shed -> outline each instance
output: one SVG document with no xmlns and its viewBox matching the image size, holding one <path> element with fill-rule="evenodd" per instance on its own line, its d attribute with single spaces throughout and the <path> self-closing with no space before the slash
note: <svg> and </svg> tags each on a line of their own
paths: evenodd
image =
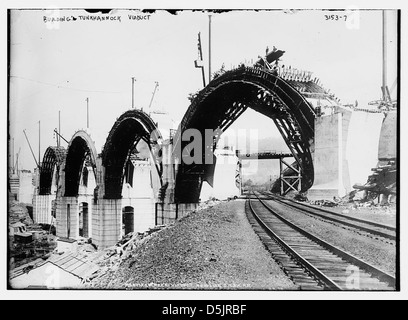
<svg viewBox="0 0 408 320">
<path fill-rule="evenodd" d="M 9 282 L 10 286 L 14 289 L 54 289 L 75 288 L 80 286 L 81 282 L 81 278 L 65 270 L 59 266 L 49 261 L 47 261 L 39 266 L 23 272 L 13 278 L 11 278 Z"/>
</svg>

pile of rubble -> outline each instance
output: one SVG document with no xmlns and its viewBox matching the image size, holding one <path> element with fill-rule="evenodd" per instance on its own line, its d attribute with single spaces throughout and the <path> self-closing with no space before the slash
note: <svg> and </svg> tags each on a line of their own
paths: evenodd
<svg viewBox="0 0 408 320">
<path fill-rule="evenodd" d="M 347 205 L 352 204 L 351 208 L 367 207 L 378 206 L 385 206 L 394 203 L 395 196 L 391 197 L 380 197 L 379 193 L 373 192 L 368 192 L 365 190 L 353 190 L 347 194 L 343 197 L 333 197 L 333 200 L 317 200 L 311 201 L 307 200 L 295 200 L 301 201 L 305 201 L 313 205 L 328 207 L 332 207 L 343 206 Z"/>
<path fill-rule="evenodd" d="M 357 184 L 353 185 L 353 188 L 359 190 L 364 191 L 365 199 L 371 200 L 377 198 L 379 203 L 382 205 L 386 205 L 394 201 L 397 192 L 396 187 L 396 178 L 397 170 L 395 161 L 388 161 L 387 163 L 381 164 L 377 167 L 372 169 L 373 174 L 369 176 L 367 182 L 363 185 Z"/>
<path fill-rule="evenodd" d="M 201 201 L 198 207 L 197 207 L 196 211 L 204 210 L 205 209 L 210 208 L 220 203 L 221 201 L 218 199 L 213 197 L 213 198 L 210 199 L 206 201 L 202 202 Z M 228 201 L 230 200 L 229 198 Z"/>
<path fill-rule="evenodd" d="M 27 207 L 27 204 L 16 202 L 18 201 L 12 201 L 9 205 L 9 211 L 8 209 L 9 215 L 9 224 L 12 224 L 17 222 L 21 222 L 25 224 L 26 225 L 32 225 L 33 221 L 29 215 Z"/>
<path fill-rule="evenodd" d="M 48 226 L 34 223 L 29 213 L 29 208 L 32 204 L 26 204 L 15 201 L 10 201 L 8 209 L 9 223 L 8 227 L 9 245 L 9 256 L 10 258 L 9 265 L 11 269 L 30 262 L 40 258 L 48 257 L 52 251 L 56 248 L 56 237 L 50 233 L 50 227 Z"/>
<path fill-rule="evenodd" d="M 92 262 L 97 264 L 100 268 L 89 280 L 91 280 L 85 285 L 88 287 L 93 287 L 92 281 L 98 281 L 99 278 L 106 276 L 108 273 L 113 275 L 119 267 L 122 262 L 132 257 L 132 255 L 137 249 L 142 244 L 153 236 L 156 232 L 168 227 L 164 225 L 158 225 L 142 233 L 138 232 L 129 233 L 116 243 L 116 245 L 99 252 L 93 259 L 89 257 Z M 82 245 L 81 251 L 86 250 Z"/>
<path fill-rule="evenodd" d="M 106 249 L 104 255 L 100 257 L 98 264 L 100 268 L 96 276 L 85 287 L 94 289 L 133 290 L 147 289 L 162 290 L 174 289 L 181 290 L 242 290 L 254 289 L 258 290 L 277 289 L 296 289 L 265 249 L 248 222 L 245 213 L 245 201 L 222 201 L 219 205 L 187 215 L 166 227 L 162 226 L 149 231 L 149 235 L 141 238 L 141 234 L 134 234 L 124 239 L 116 246 Z"/>
<path fill-rule="evenodd" d="M 298 201 L 307 202 L 313 205 L 328 207 L 332 207 L 348 205 L 352 204 L 351 209 L 356 209 L 361 207 L 384 206 L 388 206 L 395 203 L 397 191 L 396 188 L 396 174 L 397 170 L 395 161 L 389 161 L 386 163 L 381 164 L 377 167 L 372 169 L 373 174 L 369 176 L 365 184 L 357 184 L 353 185 L 354 189 L 343 197 L 335 197 L 331 200 L 319 200 L 309 201 L 307 197 L 304 193 L 295 193 L 291 192 L 286 196 Z"/>
<path fill-rule="evenodd" d="M 122 237 L 122 239 L 116 243 L 116 245 L 105 249 L 101 251 L 96 251 L 96 249 L 91 248 L 92 244 L 91 242 L 87 242 L 86 239 L 79 240 L 78 244 L 78 248 L 81 253 L 87 255 L 88 261 L 91 261 L 99 266 L 99 270 L 92 276 L 86 284 L 86 287 L 92 288 L 96 282 L 100 286 L 101 279 L 106 280 L 108 274 L 114 275 L 122 263 L 133 257 L 138 248 L 155 236 L 157 232 L 164 229 L 173 227 L 175 223 L 167 225 L 160 225 L 150 228 L 146 231 L 141 233 L 139 232 L 131 232 Z M 213 199 L 200 203 L 196 210 L 197 211 L 210 208 L 221 202 L 220 200 L 213 198 Z M 110 284 L 106 283 L 106 287 Z"/>
<path fill-rule="evenodd" d="M 9 241 L 10 251 L 9 249 L 10 259 L 9 264 L 11 269 L 12 269 L 21 265 L 26 264 L 39 258 L 47 259 L 55 249 L 57 245 L 56 242 L 56 237 L 41 231 L 41 232 L 35 234 L 33 240 L 28 243 L 22 243 L 14 241 Z"/>
</svg>

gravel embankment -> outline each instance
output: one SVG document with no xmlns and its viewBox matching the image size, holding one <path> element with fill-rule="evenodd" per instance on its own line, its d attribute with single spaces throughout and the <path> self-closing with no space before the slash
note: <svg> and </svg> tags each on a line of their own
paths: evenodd
<svg viewBox="0 0 408 320">
<path fill-rule="evenodd" d="M 88 286 L 92 288 L 107 289 L 163 289 L 234 290 L 296 290 L 297 286 L 293 284 L 274 261 L 252 229 L 245 215 L 245 200 L 236 200 L 228 202 L 223 202 L 210 208 L 195 212 L 166 228 L 153 234 L 143 241 L 136 245 L 131 253 L 104 269 L 104 274 L 97 276 Z"/>
<path fill-rule="evenodd" d="M 275 209 L 286 218 L 292 222 L 324 240 L 373 265 L 393 275 L 395 274 L 396 260 L 396 252 L 395 241 L 390 241 L 392 244 L 377 240 L 340 227 L 326 222 L 320 221 L 304 214 L 298 212 L 294 209 L 289 209 L 284 205 L 271 201 L 266 201 L 270 206 Z"/>
</svg>

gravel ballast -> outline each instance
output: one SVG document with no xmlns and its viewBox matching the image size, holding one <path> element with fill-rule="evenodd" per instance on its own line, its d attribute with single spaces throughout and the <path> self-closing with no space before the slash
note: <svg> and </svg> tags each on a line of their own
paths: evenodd
<svg viewBox="0 0 408 320">
<path fill-rule="evenodd" d="M 102 289 L 129 289 L 228 290 L 296 290 L 297 286 L 287 277 L 265 248 L 260 240 L 254 232 L 246 217 L 244 200 L 222 202 L 210 208 L 194 212 L 172 225 L 152 234 L 147 238 L 135 244 L 131 252 L 119 258 L 112 257 L 110 261 L 105 260 L 100 262 L 101 272 L 87 287 Z"/>
<path fill-rule="evenodd" d="M 387 206 L 382 206 L 374 205 L 366 207 L 362 206 L 358 206 L 355 204 L 341 204 L 335 207 L 323 208 L 328 210 L 343 215 L 366 220 L 395 227 L 396 225 L 396 208 L 395 204 Z M 319 207 L 321 206 L 316 206 L 312 205 L 312 207 Z"/>
<path fill-rule="evenodd" d="M 391 241 L 385 242 L 360 234 L 330 223 L 321 221 L 299 212 L 298 210 L 289 208 L 288 207 L 273 201 L 266 201 L 267 204 L 281 214 L 286 218 L 300 227 L 320 238 L 339 248 L 344 250 L 353 255 L 392 275 L 395 275 L 396 265 L 396 250 L 395 241 Z"/>
</svg>

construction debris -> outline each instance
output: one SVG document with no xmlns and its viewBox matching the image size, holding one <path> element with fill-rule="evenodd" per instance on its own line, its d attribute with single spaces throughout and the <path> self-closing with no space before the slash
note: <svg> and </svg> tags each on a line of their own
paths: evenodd
<svg viewBox="0 0 408 320">
<path fill-rule="evenodd" d="M 309 201 L 309 204 L 329 207 L 342 206 L 350 206 L 346 209 L 342 211 L 348 212 L 362 208 L 369 208 L 379 206 L 388 206 L 395 203 L 396 195 L 396 165 L 395 161 L 389 161 L 385 164 L 381 164 L 377 167 L 372 169 L 374 173 L 368 177 L 367 181 L 364 185 L 358 184 L 353 185 L 354 190 L 353 190 L 341 198 L 333 197 L 333 201 L 329 200 L 321 200 Z M 302 195 L 299 193 L 293 198 L 299 201 L 302 201 Z"/>
<path fill-rule="evenodd" d="M 338 202 L 327 200 L 316 200 L 314 201 L 310 201 L 310 204 L 322 206 L 329 207 L 334 207 L 338 205 Z"/>
<path fill-rule="evenodd" d="M 34 223 L 29 214 L 29 210 L 30 204 L 20 203 L 16 201 L 9 202 L 8 212 L 9 216 L 9 242 L 10 264 L 10 268 L 14 268 L 28 263 L 34 261 L 39 258 L 49 255 L 56 247 L 55 236 L 49 234 L 50 229 L 49 226 L 41 225 Z"/>
<path fill-rule="evenodd" d="M 32 206 L 22 203 L 20 203 L 16 201 L 12 201 L 10 204 L 9 209 L 9 223 L 14 224 L 12 223 L 21 222 L 25 224 L 26 225 L 30 225 L 34 223 L 29 215 L 27 206 Z"/>
<path fill-rule="evenodd" d="M 303 193 L 300 192 L 296 194 L 295 195 L 293 199 L 297 201 L 305 202 L 309 200 L 308 199 L 307 196 Z"/>
<path fill-rule="evenodd" d="M 170 226 L 158 225 L 142 233 L 138 232 L 129 233 L 122 238 L 116 245 L 106 249 L 95 258 L 93 262 L 99 266 L 99 270 L 88 280 L 90 281 L 94 279 L 102 277 L 109 272 L 113 272 L 118 269 L 120 264 L 124 261 L 132 257 L 136 249 L 146 241 L 155 235 L 156 232 L 166 228 Z"/>
<path fill-rule="evenodd" d="M 84 287 L 95 289 L 176 289 L 183 290 L 202 289 L 213 290 L 226 289 L 230 290 L 251 289 L 263 290 L 268 289 L 293 289 L 297 288 L 287 278 L 265 249 L 246 220 L 244 208 L 245 201 L 236 200 L 231 202 L 225 201 L 216 206 L 187 215 L 173 224 L 163 228 L 160 232 L 154 232 L 140 240 L 140 234 L 134 234 L 122 253 L 118 253 L 115 247 L 108 248 L 98 262 L 100 269 L 96 276 Z"/>
<path fill-rule="evenodd" d="M 387 205 L 395 198 L 396 192 L 396 174 L 397 170 L 395 161 L 389 161 L 385 164 L 380 164 L 377 168 L 372 168 L 373 174 L 369 176 L 367 182 L 363 185 L 357 184 L 353 185 L 353 189 L 361 190 L 365 191 L 366 196 L 364 200 L 372 200 L 376 198 L 381 205 Z"/>
</svg>

